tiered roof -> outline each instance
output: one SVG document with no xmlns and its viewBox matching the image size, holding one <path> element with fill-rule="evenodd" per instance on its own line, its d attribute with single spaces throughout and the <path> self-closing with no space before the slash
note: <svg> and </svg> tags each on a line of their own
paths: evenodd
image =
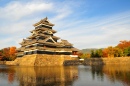
<svg viewBox="0 0 130 86">
<path fill-rule="evenodd" d="M 43 51 L 59 52 L 68 52 L 77 51 L 77 49 L 73 47 L 73 45 L 66 40 L 61 39 L 61 41 L 62 42 L 58 42 L 56 41 L 60 39 L 60 38 L 56 36 L 52 35 L 58 31 L 56 31 L 51 28 L 55 25 L 51 23 L 50 23 L 47 17 L 45 18 L 41 20 L 37 23 L 34 24 L 35 29 L 29 32 L 33 33 L 32 34 L 32 35 L 23 40 L 20 44 L 21 44 L 21 48 L 18 49 L 18 50 L 20 54 L 28 51 L 32 51 L 39 50 L 45 52 Z"/>
</svg>

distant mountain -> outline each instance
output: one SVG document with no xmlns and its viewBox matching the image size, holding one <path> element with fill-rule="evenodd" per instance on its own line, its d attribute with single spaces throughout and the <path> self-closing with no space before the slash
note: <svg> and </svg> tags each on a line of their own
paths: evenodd
<svg viewBox="0 0 130 86">
<path fill-rule="evenodd" d="M 91 53 L 92 50 L 96 51 L 96 50 L 100 49 L 98 48 L 85 48 L 87 49 L 82 49 L 81 52 L 84 53 Z M 99 48 L 102 49 L 103 51 L 104 48 Z"/>
</svg>

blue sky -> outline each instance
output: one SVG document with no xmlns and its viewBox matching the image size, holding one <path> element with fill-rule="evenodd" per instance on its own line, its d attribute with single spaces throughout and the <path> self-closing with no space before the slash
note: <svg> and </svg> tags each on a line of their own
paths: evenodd
<svg viewBox="0 0 130 86">
<path fill-rule="evenodd" d="M 61 39 L 65 39 L 67 40 L 74 45 L 74 47 L 81 49 L 90 48 L 102 48 L 110 46 L 116 46 L 119 42 L 121 40 L 130 40 L 130 0 L 0 0 L 0 49 L 7 47 L 13 46 L 20 47 L 19 43 L 23 40 L 22 39 L 27 37 L 31 35 L 30 31 L 34 29 L 33 24 L 46 17 L 47 16 L 50 21 L 51 22 L 56 25 L 52 28 L 58 32 L 54 35 L 60 37 Z"/>
</svg>

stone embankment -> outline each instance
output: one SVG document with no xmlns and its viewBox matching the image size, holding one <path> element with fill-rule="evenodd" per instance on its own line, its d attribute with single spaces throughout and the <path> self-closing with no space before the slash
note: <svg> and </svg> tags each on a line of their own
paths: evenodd
<svg viewBox="0 0 130 86">
<path fill-rule="evenodd" d="M 4 64 L 9 65 L 13 65 L 28 66 L 59 66 L 63 65 L 64 61 L 67 60 L 78 60 L 78 58 L 72 57 L 69 56 L 71 55 L 47 55 L 43 54 L 45 55 L 39 54 L 35 54 L 31 55 L 27 55 L 22 57 L 23 58 L 18 58 L 13 61 L 8 61 Z"/>
<path fill-rule="evenodd" d="M 111 65 L 122 64 L 120 65 L 126 64 L 130 64 L 130 57 L 116 57 L 114 58 L 95 58 L 85 59 L 84 62 L 85 65 L 110 65 L 113 64 Z"/>
<path fill-rule="evenodd" d="M 66 60 L 64 63 L 64 65 L 81 65 L 79 64 L 88 65 L 117 65 L 115 64 L 120 65 L 125 65 L 129 64 L 130 66 L 130 57 L 118 57 L 114 58 L 90 58 L 83 60 L 85 61 L 75 60 L 76 61 L 72 60 Z"/>
<path fill-rule="evenodd" d="M 37 54 L 39 55 L 34 54 L 36 55 L 27 55 L 21 58 L 17 58 L 16 60 L 12 61 L 0 61 L 0 64 L 13 65 L 29 66 L 52 66 L 67 65 L 81 65 L 79 64 L 88 65 L 117 65 L 115 64 L 120 65 L 130 65 L 130 57 L 124 57 L 108 58 L 89 58 L 81 61 L 76 58 L 73 58 L 68 55 L 43 55 Z"/>
</svg>

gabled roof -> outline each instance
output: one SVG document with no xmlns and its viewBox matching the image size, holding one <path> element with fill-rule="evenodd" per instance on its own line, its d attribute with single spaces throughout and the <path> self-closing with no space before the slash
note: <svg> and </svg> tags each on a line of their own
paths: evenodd
<svg viewBox="0 0 130 86">
<path fill-rule="evenodd" d="M 53 41 L 52 42 L 56 43 L 51 36 L 47 38 L 43 41 L 46 42 L 49 40 L 49 39 Z"/>
<path fill-rule="evenodd" d="M 61 39 L 60 45 L 61 44 L 62 44 L 66 46 L 71 46 L 73 45 L 66 40 Z"/>
<path fill-rule="evenodd" d="M 24 40 L 20 43 L 18 44 L 22 44 L 21 45 L 25 43 L 26 41 L 26 39 L 22 39 Z"/>
<path fill-rule="evenodd" d="M 80 50 L 76 48 L 72 48 L 72 51 L 80 51 Z"/>
<path fill-rule="evenodd" d="M 38 37 L 46 37 L 44 38 L 49 37 L 49 35 L 41 34 L 35 34 L 33 35 L 32 35 L 26 38 L 28 39 L 32 39 Z M 54 36 L 51 37 L 54 39 L 58 39 L 56 40 L 60 39 L 60 37 Z"/>
<path fill-rule="evenodd" d="M 42 30 L 44 31 L 48 30 L 53 32 L 54 33 L 58 32 L 52 29 L 44 28 L 38 28 L 34 30 Z"/>
<path fill-rule="evenodd" d="M 33 25 L 35 27 L 41 24 L 50 26 L 54 26 L 54 24 L 50 23 L 47 17 L 43 19 L 42 19 L 38 22 Z"/>
<path fill-rule="evenodd" d="M 53 34 L 57 32 L 58 31 L 52 30 L 54 29 L 42 28 L 38 28 L 29 32 L 33 33 L 35 33 L 33 32 L 37 33 L 41 32 L 42 33 L 49 31 L 51 31 Z"/>
</svg>

